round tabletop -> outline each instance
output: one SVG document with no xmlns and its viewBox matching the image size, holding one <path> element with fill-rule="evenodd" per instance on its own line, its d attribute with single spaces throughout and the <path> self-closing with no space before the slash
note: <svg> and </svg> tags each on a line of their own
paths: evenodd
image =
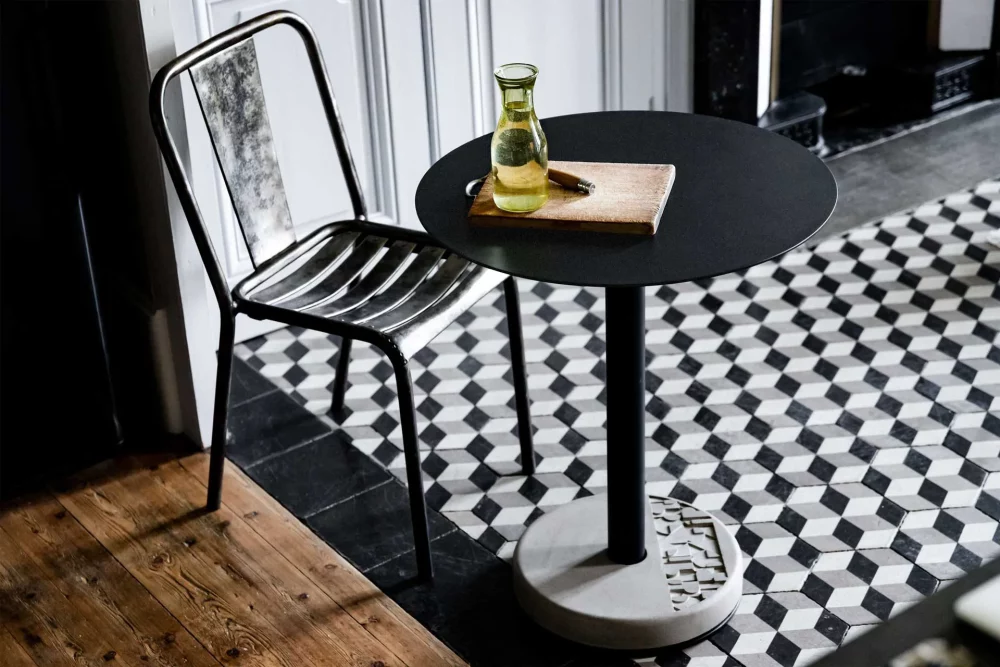
<svg viewBox="0 0 1000 667">
<path fill-rule="evenodd" d="M 798 144 L 772 132 L 738 122 L 697 115 L 665 112 L 626 111 L 578 114 L 542 120 L 551 159 L 571 161 L 674 164 L 677 176 L 654 237 L 557 230 L 473 227 L 466 218 L 471 202 L 464 194 L 466 183 L 490 171 L 490 135 L 479 137 L 450 152 L 431 167 L 420 182 L 416 196 L 416 211 L 425 229 L 446 248 L 474 262 L 510 275 L 555 283 L 586 286 L 633 286 L 665 284 L 711 277 L 753 266 L 791 251 L 818 231 L 830 216 L 837 199 L 837 184 L 824 163 Z"/>
</svg>

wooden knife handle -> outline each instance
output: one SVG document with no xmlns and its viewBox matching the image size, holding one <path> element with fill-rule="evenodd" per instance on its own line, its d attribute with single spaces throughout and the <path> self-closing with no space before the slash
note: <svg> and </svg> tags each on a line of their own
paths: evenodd
<svg viewBox="0 0 1000 667">
<path fill-rule="evenodd" d="M 596 190 L 596 185 L 591 181 L 569 173 L 551 168 L 548 169 L 548 179 L 567 189 L 580 191 L 586 194 L 591 194 Z"/>
</svg>

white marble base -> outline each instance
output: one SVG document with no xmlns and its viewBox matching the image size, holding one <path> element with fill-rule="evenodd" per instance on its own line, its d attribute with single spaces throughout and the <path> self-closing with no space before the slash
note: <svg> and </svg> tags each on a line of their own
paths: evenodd
<svg viewBox="0 0 1000 667">
<path fill-rule="evenodd" d="M 577 500 L 538 518 L 519 540 L 513 560 L 515 594 L 527 614 L 545 628 L 558 635 L 583 644 L 610 649 L 651 649 L 683 643 L 715 631 L 731 617 L 740 601 L 742 590 L 742 554 L 729 529 L 709 514 L 674 499 L 650 498 L 652 509 L 646 522 L 646 559 L 634 565 L 618 565 L 607 558 L 607 496 L 601 495 Z"/>
</svg>

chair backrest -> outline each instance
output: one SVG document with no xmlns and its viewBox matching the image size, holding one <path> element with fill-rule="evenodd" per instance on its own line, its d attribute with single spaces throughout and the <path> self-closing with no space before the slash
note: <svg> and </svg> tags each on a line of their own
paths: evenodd
<svg viewBox="0 0 1000 667">
<path fill-rule="evenodd" d="M 279 24 L 287 24 L 294 28 L 303 40 L 338 154 L 356 219 L 365 220 L 367 213 L 359 181 L 318 43 L 309 25 L 298 15 L 285 11 L 275 11 L 253 19 L 217 35 L 165 65 L 153 79 L 150 92 L 150 114 L 155 134 L 220 304 L 230 299 L 223 274 L 178 151 L 166 123 L 164 100 L 166 86 L 172 79 L 186 71 L 190 74 L 223 176 L 255 267 L 295 242 L 295 237 L 266 108 L 253 38 L 256 33 Z"/>
<path fill-rule="evenodd" d="M 189 71 L 236 214 L 253 262 L 257 265 L 296 241 L 266 108 L 253 38 L 249 38 L 214 57 L 191 67 Z"/>
</svg>

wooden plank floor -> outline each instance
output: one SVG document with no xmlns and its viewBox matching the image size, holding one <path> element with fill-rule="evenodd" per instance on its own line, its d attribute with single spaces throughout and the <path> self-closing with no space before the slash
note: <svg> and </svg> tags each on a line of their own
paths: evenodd
<svg viewBox="0 0 1000 667">
<path fill-rule="evenodd" d="M 466 664 L 382 593 L 361 574 L 232 465 L 227 465 L 223 507 L 215 513 L 203 512 L 208 457 L 200 453 L 180 460 L 144 458 L 107 463 L 74 479 L 67 488 L 32 496 L 0 508 L 0 658 L 2 666 L 117 665 L 249 666 L 456 667 Z"/>
</svg>

